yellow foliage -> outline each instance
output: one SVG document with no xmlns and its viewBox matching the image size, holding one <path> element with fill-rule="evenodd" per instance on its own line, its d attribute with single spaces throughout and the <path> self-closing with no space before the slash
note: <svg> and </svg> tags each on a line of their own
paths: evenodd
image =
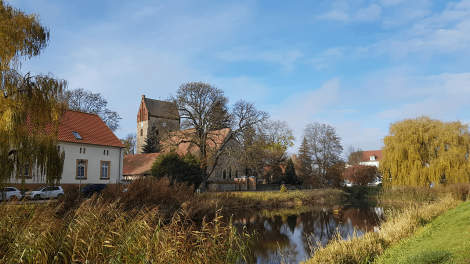
<svg viewBox="0 0 470 264">
<path fill-rule="evenodd" d="M 389 131 L 389 135 L 384 138 L 383 158 L 380 162 L 380 171 L 383 176 L 383 186 L 426 186 L 432 183 L 436 184 L 445 183 L 462 183 L 470 182 L 470 165 L 469 161 L 470 141 L 470 136 L 468 125 L 464 125 L 460 121 L 448 122 L 444 122 L 426 117 L 422 116 L 414 119 L 407 119 L 391 124 Z"/>
<path fill-rule="evenodd" d="M 39 169 L 42 175 L 46 175 L 49 183 L 62 174 L 62 165 L 54 166 L 46 166 L 50 164 L 56 164 L 63 159 L 63 155 L 59 154 L 56 147 L 58 122 L 63 110 L 63 106 L 60 102 L 62 90 L 66 85 L 66 81 L 55 79 L 52 74 L 46 75 L 30 76 L 29 73 L 23 76 L 19 71 L 21 65 L 20 60 L 37 56 L 47 46 L 49 39 L 49 29 L 41 24 L 37 15 L 30 15 L 9 5 L 5 2 L 0 0 L 0 127 L 0 185 L 11 178 L 16 168 L 21 168 L 26 162 Z M 16 170 L 17 177 L 22 172 Z"/>
</svg>

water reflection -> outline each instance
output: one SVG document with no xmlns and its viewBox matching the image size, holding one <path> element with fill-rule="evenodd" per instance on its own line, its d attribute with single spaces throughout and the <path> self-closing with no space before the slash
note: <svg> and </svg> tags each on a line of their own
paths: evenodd
<svg viewBox="0 0 470 264">
<path fill-rule="evenodd" d="M 351 208 L 343 209 L 341 213 L 336 214 L 329 208 L 298 213 L 294 211 L 271 215 L 269 212 L 233 212 L 232 221 L 235 227 L 240 231 L 245 227 L 250 232 L 256 231 L 258 234 L 258 238 L 253 258 L 259 263 L 279 263 L 282 261 L 288 263 L 297 263 L 308 258 L 311 252 L 311 247 L 308 245 L 315 245 L 318 243 L 325 245 L 337 232 L 346 239 L 353 234 L 354 230 L 360 235 L 368 231 L 377 231 L 379 226 L 380 221 L 384 219 L 383 209 L 379 207 L 374 207 L 365 209 Z"/>
</svg>

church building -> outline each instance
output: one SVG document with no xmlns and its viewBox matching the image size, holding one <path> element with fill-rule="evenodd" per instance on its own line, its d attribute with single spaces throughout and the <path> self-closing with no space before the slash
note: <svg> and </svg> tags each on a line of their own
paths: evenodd
<svg viewBox="0 0 470 264">
<path fill-rule="evenodd" d="M 161 135 L 180 130 L 180 116 L 176 104 L 169 102 L 145 98 L 145 95 L 142 95 L 142 98 L 137 116 L 137 154 L 142 154 L 144 150 L 142 150 L 148 135 L 151 131 L 153 127 L 155 127 L 157 135 Z"/>
</svg>

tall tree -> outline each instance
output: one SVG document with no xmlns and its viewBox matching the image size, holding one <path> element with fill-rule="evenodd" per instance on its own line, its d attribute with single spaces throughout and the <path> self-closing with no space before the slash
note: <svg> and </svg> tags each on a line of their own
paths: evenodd
<svg viewBox="0 0 470 264">
<path fill-rule="evenodd" d="M 294 137 L 293 132 L 286 121 L 274 120 L 268 120 L 260 125 L 261 129 L 260 131 L 262 136 L 264 139 L 263 145 L 264 151 L 264 155 L 266 166 L 271 169 L 273 173 L 277 172 L 276 168 L 284 164 L 287 159 L 287 149 L 293 146 Z M 272 174 L 271 176 L 266 179 L 271 182 L 277 175 Z"/>
<path fill-rule="evenodd" d="M 352 165 L 359 164 L 361 161 L 362 163 L 363 155 L 363 151 L 359 148 L 357 148 L 357 149 L 352 146 L 349 146 L 346 152 L 346 154 L 348 161 L 348 165 Z"/>
<path fill-rule="evenodd" d="M 422 116 L 412 119 L 407 119 L 393 123 L 389 129 L 389 133 L 384 139 L 384 146 L 382 150 L 383 157 L 380 162 L 380 171 L 383 176 L 383 182 L 384 186 L 425 186 L 431 183 L 437 184 L 445 181 L 449 183 L 453 183 L 470 182 L 470 163 L 469 159 L 470 147 L 470 134 L 468 126 L 463 124 L 459 121 L 449 122 L 444 122 L 426 117 Z"/>
<path fill-rule="evenodd" d="M 285 173 L 284 174 L 283 179 L 284 183 L 289 184 L 295 184 L 299 183 L 299 178 L 298 178 L 292 158 L 289 158 L 286 163 Z"/>
<path fill-rule="evenodd" d="M 107 107 L 108 101 L 99 93 L 94 93 L 90 91 L 81 88 L 70 90 L 64 91 L 64 100 L 67 101 L 69 109 L 72 110 L 99 115 L 109 128 L 114 132 L 120 128 L 119 122 L 121 118 L 117 112 L 109 110 Z"/>
<path fill-rule="evenodd" d="M 201 161 L 201 168 L 205 171 L 204 182 L 208 179 L 216 166 L 225 146 L 231 139 L 235 139 L 241 137 L 247 129 L 267 119 L 268 115 L 266 112 L 257 110 L 253 104 L 242 100 L 235 103 L 231 111 L 227 112 L 223 110 L 228 108 L 228 100 L 223 91 L 212 85 L 200 82 L 194 82 L 181 85 L 177 91 L 176 96 L 170 96 L 170 100 L 177 105 L 181 120 L 181 127 L 184 129 L 176 134 L 182 139 L 177 141 L 177 144 L 186 143 L 190 143 L 197 147 Z M 220 142 L 219 134 L 211 132 L 220 128 L 228 119 L 231 121 L 231 132 L 229 136 L 225 138 Z M 209 167 L 213 169 L 208 170 Z"/>
<path fill-rule="evenodd" d="M 48 44 L 50 35 L 49 30 L 46 26 L 42 25 L 38 15 L 26 13 L 9 5 L 4 1 L 0 1 L 0 88 L 1 92 L 0 101 L 0 187 L 13 176 L 20 177 L 24 185 L 24 173 L 18 168 L 26 168 L 26 164 L 31 167 L 36 168 L 34 175 L 46 176 L 47 184 L 53 184 L 61 178 L 64 154 L 57 151 L 57 140 L 58 122 L 63 113 L 63 105 L 60 101 L 62 91 L 66 86 L 66 81 L 55 78 L 52 74 L 31 76 L 28 72 L 25 76 L 20 73 L 21 60 L 39 56 Z"/>
<path fill-rule="evenodd" d="M 309 148 L 307 139 L 304 135 L 301 145 L 299 149 L 298 158 L 299 173 L 299 177 L 303 182 L 307 184 L 311 184 L 312 176 L 312 160 L 311 155 L 309 152 Z"/>
<path fill-rule="evenodd" d="M 126 147 L 124 151 L 124 155 L 132 155 L 136 154 L 136 140 L 137 136 L 136 133 L 129 133 L 124 139 L 120 139 L 121 141 Z"/>
<path fill-rule="evenodd" d="M 327 175 L 330 168 L 333 169 L 335 164 L 342 163 L 340 156 L 343 149 L 340 143 L 341 138 L 336 133 L 335 127 L 328 125 L 315 122 L 307 125 L 304 131 L 304 136 L 307 141 L 312 160 L 312 170 L 314 179 L 313 182 L 316 187 L 324 186 L 327 182 L 328 178 Z"/>
<path fill-rule="evenodd" d="M 158 129 L 154 126 L 152 126 L 152 127 L 145 140 L 144 139 L 144 144 L 142 148 L 142 152 L 145 153 L 156 153 L 160 152 L 161 148 L 160 143 L 161 138 L 159 134 Z"/>
</svg>

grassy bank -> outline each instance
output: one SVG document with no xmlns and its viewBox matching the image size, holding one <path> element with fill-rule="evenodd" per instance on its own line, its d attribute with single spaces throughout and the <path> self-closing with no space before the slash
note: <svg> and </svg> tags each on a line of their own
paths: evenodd
<svg viewBox="0 0 470 264">
<path fill-rule="evenodd" d="M 246 208 L 257 209 L 265 209 L 274 210 L 282 208 L 293 208 L 301 206 L 328 205 L 340 204 L 343 192 L 341 190 L 333 189 L 321 189 L 317 190 L 302 190 L 281 192 L 277 191 L 249 192 L 223 193 L 209 193 L 202 195 L 206 199 L 212 201 L 225 208 L 236 209 Z"/>
<path fill-rule="evenodd" d="M 305 263 L 365 263 L 372 262 L 388 248 L 412 236 L 415 232 L 438 216 L 455 207 L 464 200 L 469 198 L 469 184 L 460 184 L 451 186 L 436 188 L 400 188 L 386 189 L 377 193 L 377 198 L 383 202 L 393 202 L 406 203 L 406 205 L 402 210 L 387 211 L 387 221 L 382 224 L 379 232 L 375 233 L 370 232 L 361 237 L 355 236 L 345 240 L 338 236 L 324 247 L 318 246 L 313 256 Z"/>
<path fill-rule="evenodd" d="M 381 264 L 394 263 L 470 263 L 470 201 L 467 201 L 440 216 L 417 232 L 416 235 L 411 238 L 401 242 L 397 245 L 385 250 L 384 254 L 376 262 Z"/>
</svg>

